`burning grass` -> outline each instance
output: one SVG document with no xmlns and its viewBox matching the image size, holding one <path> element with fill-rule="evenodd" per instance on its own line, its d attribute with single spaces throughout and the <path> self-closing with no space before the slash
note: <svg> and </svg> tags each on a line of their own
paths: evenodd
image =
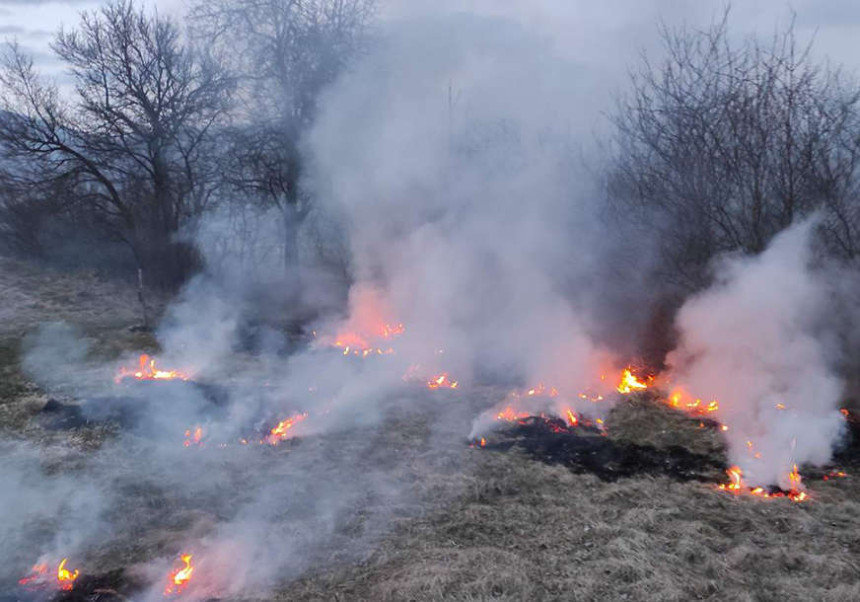
<svg viewBox="0 0 860 602">
<path fill-rule="evenodd" d="M 719 430 L 706 416 L 688 416 L 628 381 L 632 392 L 607 416 L 602 429 L 563 419 L 536 438 L 530 430 L 550 423 L 532 421 L 486 438 L 486 449 L 464 445 L 463 431 L 478 412 L 504 396 L 506 391 L 455 388 L 453 377 L 441 373 L 417 384 L 422 395 L 457 395 L 457 402 L 420 413 L 404 410 L 395 399 L 384 423 L 322 436 L 295 436 L 302 414 L 276 416 L 266 430 L 279 441 L 290 438 L 290 445 L 233 446 L 227 451 L 208 444 L 206 431 L 190 423 L 176 447 L 203 447 L 184 454 L 175 473 L 160 480 L 140 469 L 138 459 L 154 452 L 149 441 L 123 435 L 123 455 L 99 460 L 113 462 L 111 488 L 118 498 L 105 519 L 114 529 L 111 536 L 67 563 L 68 571 L 81 571 L 62 599 L 117 598 L 137 593 L 143 585 L 138 568 L 157 558 L 177 561 L 166 569 L 161 587 L 182 598 L 175 579 L 184 570 L 198 577 L 205 568 L 194 551 L 186 565 L 187 543 L 211 537 L 248 502 L 254 474 L 264 474 L 309 497 L 284 498 L 282 511 L 268 527 L 302 546 L 303 556 L 285 571 L 277 599 L 477 600 L 568 599 L 598 600 L 779 599 L 860 599 L 860 569 L 852 560 L 860 551 L 860 531 L 855 524 L 860 488 L 852 476 L 860 471 L 852 453 L 821 473 L 803 471 L 814 497 L 810 504 L 730 495 L 716 490 L 716 482 L 724 479 L 725 452 Z M 5 377 L 1 408 L 16 408 L 16 419 L 3 418 L 7 432 L 27 433 L 44 446 L 43 470 L 48 474 L 80 474 L 102 442 L 112 440 L 115 432 L 103 424 L 48 434 L 30 420 L 38 395 L 20 373 L 17 341 L 0 347 L 0 369 Z M 346 482 L 345 499 L 328 524 L 318 522 L 303 500 L 329 496 Z M 219 480 L 179 493 L 170 482 L 217 466 Z M 117 330 L 105 329 L 99 334 L 106 347 L 127 350 L 129 340 Z M 267 595 L 251 589 L 231 597 Z M 326 530 L 326 542 L 320 546 L 316 534 Z"/>
</svg>

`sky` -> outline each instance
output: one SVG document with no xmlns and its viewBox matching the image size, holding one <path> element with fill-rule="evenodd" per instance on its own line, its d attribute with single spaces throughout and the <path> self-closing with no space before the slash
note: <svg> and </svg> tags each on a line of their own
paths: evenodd
<svg viewBox="0 0 860 602">
<path fill-rule="evenodd" d="M 720 14 L 726 3 L 722 0 L 381 0 L 383 19 L 399 18 L 446 10 L 491 14 L 513 19 L 540 33 L 566 57 L 590 65 L 598 64 L 606 73 L 607 89 L 621 86 L 627 68 L 636 62 L 643 50 L 652 53 L 658 48 L 657 24 L 662 21 L 672 26 L 685 24 L 695 27 L 703 27 Z M 792 12 L 796 15 L 797 31 L 803 39 L 815 38 L 815 54 L 846 66 L 851 72 L 860 69 L 860 53 L 856 52 L 856 41 L 860 35 L 860 1 L 844 0 L 738 0 L 732 3 L 731 30 L 737 35 L 759 34 L 767 36 L 790 21 Z M 52 36 L 61 26 L 73 27 L 81 10 L 93 10 L 102 3 L 98 0 L 73 0 L 62 2 L 47 0 L 0 0 L 0 39 L 15 39 L 34 56 L 37 65 L 45 72 L 55 76 L 62 76 L 61 66 L 52 58 L 49 46 Z M 181 15 L 187 5 L 187 0 L 152 0 L 148 3 L 163 14 Z"/>
</svg>

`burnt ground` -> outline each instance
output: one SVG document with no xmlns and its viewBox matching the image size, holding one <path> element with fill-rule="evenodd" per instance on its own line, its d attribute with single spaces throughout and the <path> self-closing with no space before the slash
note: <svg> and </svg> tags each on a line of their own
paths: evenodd
<svg viewBox="0 0 860 602">
<path fill-rule="evenodd" d="M 370 503 L 342 522 L 328 549 L 319 550 L 302 574 L 289 578 L 271 595 L 249 592 L 224 599 L 328 600 L 795 600 L 860 600 L 860 496 L 860 466 L 854 449 L 836 460 L 849 477 L 824 481 L 825 471 L 801 471 L 814 499 L 801 505 L 785 499 L 764 500 L 714 491 L 725 459 L 718 433 L 644 396 L 621 402 L 607 420 L 607 435 L 530 432 L 541 424 L 518 425 L 489 437 L 484 449 L 447 438 L 448 431 L 469 430 L 462 417 L 430 412 L 422 416 L 394 415 L 383 426 L 350 436 L 373 441 L 359 450 L 401 484 L 408 495 L 384 501 L 384 512 Z M 20 373 L 20 336 L 39 321 L 60 317 L 78 323 L 107 350 L 151 349 L 154 342 L 126 330 L 137 318 L 124 306 L 108 311 L 117 298 L 111 286 L 91 285 L 101 317 L 86 306 L 93 298 L 68 295 L 50 303 L 39 301 L 43 285 L 48 298 L 62 289 L 51 274 L 28 275 L 18 288 L 28 294 L 26 306 L 17 314 L 6 306 L 0 346 L 0 438 L 29 440 L 47 448 L 61 444 L 67 455 L 86 456 L 114 436 L 111 427 L 88 425 L 66 431 L 47 431 L 39 424 L 39 413 L 49 397 Z M 224 509 L 201 508 L 172 500 L 162 491 L 132 492 L 148 529 L 127 531 L 80 562 L 87 590 L 67 599 L 110 599 L 131 593 L 136 577 L 119 572 L 153 558 L 177 553 L 178 542 L 191 531 L 206 532 Z M 492 391 L 458 392 L 457 404 L 481 406 L 492 397 Z M 387 526 L 370 539 L 362 538 L 363 526 L 375 513 L 384 515 Z M 289 449 L 266 456 L 274 472 L 290 462 Z M 330 447 L 335 458 L 355 452 L 348 438 Z M 360 549 L 344 552 L 356 538 L 364 541 Z M 0 275 L 3 286 L 18 277 L 7 272 Z M 174 512 L 171 520 L 158 520 L 167 506 Z M 298 444 L 326 446 L 322 441 Z"/>
</svg>

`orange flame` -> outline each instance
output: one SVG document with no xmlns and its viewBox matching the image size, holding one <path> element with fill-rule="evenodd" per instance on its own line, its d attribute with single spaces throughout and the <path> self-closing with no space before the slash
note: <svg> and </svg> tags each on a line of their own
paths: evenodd
<svg viewBox="0 0 860 602">
<path fill-rule="evenodd" d="M 171 573 L 168 579 L 168 583 L 164 591 L 165 596 L 172 595 L 181 593 L 185 588 L 191 578 L 194 569 L 191 564 L 192 554 L 184 554 L 179 556 L 184 566 L 174 569 Z"/>
<path fill-rule="evenodd" d="M 802 502 L 810 498 L 803 488 L 796 464 L 792 471 L 789 475 L 790 488 L 787 493 L 780 492 L 770 493 L 762 487 L 757 487 L 746 490 L 751 495 L 767 499 L 774 498 L 787 498 L 795 502 Z M 718 489 L 729 492 L 735 495 L 739 495 L 744 492 L 745 487 L 743 481 L 743 471 L 737 466 L 732 466 L 726 471 L 730 479 L 729 483 L 722 484 L 718 485 Z"/>
<path fill-rule="evenodd" d="M 632 372 L 631 368 L 629 367 L 622 371 L 620 382 L 616 388 L 619 393 L 628 394 L 637 390 L 644 390 L 648 388 L 648 385 L 638 379 Z"/>
<path fill-rule="evenodd" d="M 289 439 L 292 435 L 289 431 L 297 424 L 307 418 L 309 414 L 305 413 L 297 414 L 278 423 L 278 425 L 271 429 L 270 434 L 265 437 L 264 442 L 274 446 L 283 441 Z"/>
<path fill-rule="evenodd" d="M 719 402 L 715 399 L 705 404 L 700 398 L 692 399 L 688 399 L 684 391 L 680 389 L 675 389 L 667 400 L 671 407 L 687 412 L 693 415 L 703 415 L 714 412 L 719 410 Z"/>
<path fill-rule="evenodd" d="M 129 368 L 122 367 L 114 380 L 118 383 L 125 378 L 133 378 L 137 380 L 189 380 L 189 376 L 181 372 L 173 370 L 167 371 L 156 368 L 156 360 L 143 353 L 139 358 L 139 366 L 137 370 Z"/>
<path fill-rule="evenodd" d="M 188 429 L 185 432 L 185 436 L 184 447 L 189 447 L 193 444 L 194 445 L 201 445 L 203 433 L 202 427 L 198 426 L 194 430 Z"/>
<path fill-rule="evenodd" d="M 443 373 L 433 377 L 427 381 L 426 386 L 432 390 L 443 388 L 453 389 L 457 389 L 459 383 L 450 379 L 448 373 Z"/>
<path fill-rule="evenodd" d="M 508 406 L 503 410 L 497 414 L 496 419 L 499 420 L 504 420 L 510 422 L 514 422 L 521 419 L 527 418 L 531 415 L 527 412 L 517 412 L 512 406 Z"/>
<path fill-rule="evenodd" d="M 40 563 L 33 566 L 31 570 L 31 574 L 19 580 L 18 583 L 24 586 L 33 586 L 48 585 L 49 576 L 49 569 L 47 563 Z M 79 570 L 70 571 L 66 568 L 67 558 L 63 558 L 59 563 L 56 574 L 56 587 L 62 590 L 68 591 L 73 589 L 74 581 L 79 577 Z"/>
<path fill-rule="evenodd" d="M 75 581 L 79 575 L 79 571 L 77 569 L 72 573 L 64 567 L 66 566 L 67 559 L 63 558 L 58 567 L 57 575 L 57 579 L 60 584 L 62 589 L 67 590 L 71 590 Z"/>
</svg>

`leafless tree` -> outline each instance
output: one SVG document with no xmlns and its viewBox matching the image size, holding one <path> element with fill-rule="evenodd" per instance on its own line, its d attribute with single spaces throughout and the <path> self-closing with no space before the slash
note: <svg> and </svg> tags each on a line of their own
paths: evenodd
<svg viewBox="0 0 860 602">
<path fill-rule="evenodd" d="M 773 236 L 795 220 L 816 211 L 825 213 L 826 241 L 833 251 L 851 259 L 858 254 L 858 151 L 860 91 L 836 71 L 816 65 L 810 58 L 809 48 L 798 45 L 791 26 L 765 46 L 753 38 L 734 45 L 727 31 L 727 15 L 706 31 L 663 30 L 666 60 L 656 65 L 645 59 L 640 70 L 633 75 L 632 92 L 621 100 L 613 117 L 617 132 L 609 181 L 609 201 L 617 217 L 640 222 L 659 234 L 665 275 L 686 289 L 696 289 L 707 280 L 705 267 L 716 253 L 730 251 L 759 253 Z"/>
<path fill-rule="evenodd" d="M 293 274 L 298 263 L 298 229 L 308 214 L 310 197 L 301 191 L 302 159 L 298 147 L 299 140 L 314 119 L 320 94 L 360 51 L 375 8 L 375 0 L 215 0 L 198 4 L 191 13 L 197 32 L 216 47 L 222 48 L 240 83 L 240 104 L 235 126 L 231 132 L 224 174 L 228 182 L 239 192 L 256 194 L 263 202 L 281 209 L 284 225 L 284 264 Z"/>
<path fill-rule="evenodd" d="M 214 63 L 185 43 L 175 22 L 137 8 L 132 0 L 117 0 L 94 12 L 83 13 L 77 29 L 59 32 L 52 46 L 55 53 L 65 63 L 74 82 L 74 93 L 67 97 L 37 75 L 31 60 L 13 44 L 8 48 L 0 72 L 0 100 L 7 117 L 0 121 L 0 139 L 8 156 L 29 167 L 6 175 L 16 181 L 63 181 L 68 203 L 77 203 L 91 213 L 107 231 L 127 242 L 139 264 L 158 285 L 175 286 L 187 276 L 195 261 L 192 249 L 174 239 L 182 227 L 206 205 L 212 192 L 211 163 L 204 158 L 211 151 L 213 127 L 224 113 L 234 83 Z"/>
</svg>

